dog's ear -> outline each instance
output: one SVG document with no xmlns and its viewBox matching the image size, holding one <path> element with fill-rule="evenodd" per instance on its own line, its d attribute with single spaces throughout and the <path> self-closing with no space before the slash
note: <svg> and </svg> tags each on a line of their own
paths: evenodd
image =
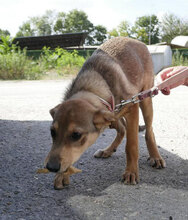
<svg viewBox="0 0 188 220">
<path fill-rule="evenodd" d="M 101 129 L 101 128 L 109 126 L 112 122 L 116 120 L 115 117 L 114 113 L 109 111 L 101 110 L 97 111 L 94 115 L 93 122 L 95 126 L 97 129 Z"/>
<path fill-rule="evenodd" d="M 54 107 L 54 108 L 49 111 L 49 112 L 54 120 L 54 116 L 55 114 L 58 110 L 61 104 L 58 105 Z"/>
</svg>

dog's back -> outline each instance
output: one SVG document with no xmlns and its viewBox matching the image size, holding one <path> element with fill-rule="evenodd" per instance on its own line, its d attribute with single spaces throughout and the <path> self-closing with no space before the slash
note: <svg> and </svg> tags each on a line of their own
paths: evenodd
<svg viewBox="0 0 188 220">
<path fill-rule="evenodd" d="M 122 37 L 118 37 L 110 40 L 101 45 L 85 63 L 82 68 L 77 77 L 73 82 L 66 94 L 65 100 L 71 97 L 72 95 L 80 90 L 90 90 L 100 96 L 97 91 L 99 87 L 106 87 L 105 92 L 108 86 L 110 89 L 116 100 L 117 103 L 121 99 L 126 99 L 139 92 L 151 88 L 153 85 L 153 72 L 152 61 L 148 50 L 146 46 L 142 43 L 136 40 L 128 38 Z M 100 85 L 95 86 L 95 82 Z M 96 87 L 96 91 L 93 91 L 94 87 Z"/>
<path fill-rule="evenodd" d="M 120 65 L 123 71 L 130 82 L 135 85 L 135 84 L 140 85 L 146 74 L 152 78 L 153 74 L 153 67 L 151 57 L 147 48 L 145 44 L 137 40 L 131 39 L 132 38 L 121 37 L 117 37 L 119 38 L 114 38 L 101 45 L 100 49 L 115 59 Z M 145 81 L 144 84 L 146 83 Z"/>
</svg>

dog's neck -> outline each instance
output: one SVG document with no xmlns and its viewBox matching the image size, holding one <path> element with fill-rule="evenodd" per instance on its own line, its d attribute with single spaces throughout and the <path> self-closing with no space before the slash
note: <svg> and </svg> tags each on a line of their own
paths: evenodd
<svg viewBox="0 0 188 220">
<path fill-rule="evenodd" d="M 110 89 L 108 85 L 102 76 L 98 73 L 93 70 L 89 73 L 86 71 L 83 72 L 79 75 L 77 77 L 69 88 L 65 96 L 65 100 L 70 99 L 84 99 L 97 108 L 102 109 L 108 109 L 109 111 L 113 111 L 114 109 L 115 103 L 114 98 Z"/>
<path fill-rule="evenodd" d="M 98 73 L 92 70 L 91 72 L 86 71 L 82 72 L 79 76 L 79 73 L 78 75 L 66 92 L 64 100 L 66 100 L 74 96 L 78 93 L 83 92 L 89 92 L 94 94 L 98 96 L 107 101 L 110 101 L 110 96 L 111 98 L 112 93 L 108 85 L 102 76 Z"/>
<path fill-rule="evenodd" d="M 73 95 L 70 99 L 83 99 L 85 100 L 95 107 L 95 108 L 100 109 L 108 110 L 112 112 L 114 111 L 115 105 L 114 97 L 110 94 L 109 93 L 109 97 L 108 99 L 104 99 L 101 97 L 93 93 L 86 91 L 81 91 Z"/>
</svg>

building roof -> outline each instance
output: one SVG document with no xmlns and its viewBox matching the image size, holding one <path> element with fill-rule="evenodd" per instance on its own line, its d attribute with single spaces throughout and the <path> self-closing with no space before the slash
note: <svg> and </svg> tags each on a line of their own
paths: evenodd
<svg viewBox="0 0 188 220">
<path fill-rule="evenodd" d="M 150 53 L 154 54 L 155 52 L 155 54 L 160 53 L 164 53 L 167 49 L 168 51 L 170 47 L 167 45 L 147 45 L 147 47 Z"/>
<path fill-rule="evenodd" d="M 188 48 L 188 36 L 178 36 L 174 38 L 171 42 L 172 45 L 174 45 L 182 47 Z"/>
<path fill-rule="evenodd" d="M 49 47 L 52 49 L 59 47 L 63 48 L 72 47 L 76 47 L 83 46 L 86 36 L 87 38 L 87 33 L 68 33 L 64 34 L 57 35 L 39 36 L 23 37 L 15 38 L 13 41 L 14 45 L 16 42 L 22 49 L 26 47 L 29 50 L 39 50 L 43 48 L 44 46 Z"/>
</svg>

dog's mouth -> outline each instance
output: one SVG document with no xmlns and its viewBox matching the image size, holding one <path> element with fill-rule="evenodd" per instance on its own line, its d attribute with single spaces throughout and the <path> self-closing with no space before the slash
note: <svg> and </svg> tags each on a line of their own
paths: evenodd
<svg viewBox="0 0 188 220">
<path fill-rule="evenodd" d="M 62 172 L 64 173 L 68 172 L 69 166 L 67 169 Z"/>
<path fill-rule="evenodd" d="M 62 170 L 60 167 L 60 171 L 59 169 L 58 173 L 66 174 L 69 170 L 71 166 L 70 164 L 70 166 L 66 166 L 64 169 L 62 166 Z"/>
</svg>

